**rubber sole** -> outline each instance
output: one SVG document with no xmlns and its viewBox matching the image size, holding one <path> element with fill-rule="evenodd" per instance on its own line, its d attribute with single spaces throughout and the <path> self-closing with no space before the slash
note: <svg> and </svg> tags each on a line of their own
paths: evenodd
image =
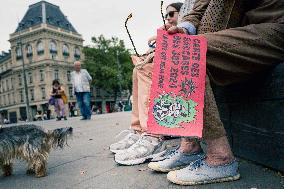
<svg viewBox="0 0 284 189">
<path fill-rule="evenodd" d="M 129 166 L 134 165 L 138 165 L 146 162 L 150 160 L 156 155 L 163 154 L 164 152 L 163 150 L 162 152 L 152 155 L 151 155 L 141 158 L 133 160 L 129 160 L 123 161 L 117 160 L 115 157 L 114 160 L 115 162 L 121 165 L 125 165 Z"/>
<path fill-rule="evenodd" d="M 210 180 L 200 181 L 196 182 L 192 181 L 181 181 L 176 179 L 176 175 L 175 178 L 169 178 L 169 174 L 168 173 L 167 178 L 168 180 L 176 184 L 185 186 L 202 185 L 204 184 L 219 183 L 233 181 L 240 179 L 240 174 L 239 174 L 235 176 L 228 177 L 216 179 Z"/>
<path fill-rule="evenodd" d="M 112 153 L 116 154 L 124 151 L 128 149 L 120 150 L 113 150 L 109 149 Z"/>
<path fill-rule="evenodd" d="M 150 163 L 148 164 L 148 168 L 150 168 L 152 170 L 157 172 L 168 173 L 168 172 L 177 170 L 187 167 L 185 166 L 189 166 L 187 165 L 183 166 L 174 168 L 172 169 L 164 169 L 156 166 L 152 166 L 154 165 Z"/>
</svg>

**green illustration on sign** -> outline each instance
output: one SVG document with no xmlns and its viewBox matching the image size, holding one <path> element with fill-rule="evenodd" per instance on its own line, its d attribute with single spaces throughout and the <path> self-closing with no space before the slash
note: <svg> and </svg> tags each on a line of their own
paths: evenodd
<svg viewBox="0 0 284 189">
<path fill-rule="evenodd" d="M 191 100 L 186 100 L 179 96 L 173 96 L 170 94 L 163 94 L 156 98 L 154 100 L 153 115 L 158 124 L 164 127 L 171 128 L 179 128 L 181 123 L 189 123 L 195 120 L 196 120 L 197 111 L 196 109 L 197 103 L 190 99 Z"/>
</svg>

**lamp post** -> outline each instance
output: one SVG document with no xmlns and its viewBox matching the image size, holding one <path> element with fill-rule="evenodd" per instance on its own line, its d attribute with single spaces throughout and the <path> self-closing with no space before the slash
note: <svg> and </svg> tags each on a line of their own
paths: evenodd
<svg viewBox="0 0 284 189">
<path fill-rule="evenodd" d="M 53 62 L 53 66 L 54 68 L 58 68 L 59 67 L 57 63 L 56 65 L 56 56 L 57 52 L 53 50 L 51 50 L 50 53 L 51 53 L 51 57 Z M 54 74 L 54 79 L 59 79 L 59 78 L 55 78 L 55 73 Z M 56 75 L 56 77 L 58 77 L 58 75 Z"/>
<path fill-rule="evenodd" d="M 3 121 L 2 110 L 0 110 L 0 128 L 1 130 L 1 125 L 3 125 Z M 0 77 L 0 85 L 2 88 L 1 84 L 2 80 L 1 82 L 1 74 Z M 1 87 L 0 89 L 1 91 Z"/>
<path fill-rule="evenodd" d="M 117 59 L 118 73 L 118 77 L 119 87 L 120 97 L 120 101 L 122 101 L 122 88 L 121 84 L 122 80 L 121 67 L 119 60 L 119 53 L 117 49 L 116 53 Z"/>
<path fill-rule="evenodd" d="M 32 121 L 30 111 L 29 97 L 28 92 L 28 88 L 26 76 L 26 72 L 24 60 L 24 56 L 23 52 L 21 38 L 20 40 L 17 44 L 17 45 L 20 50 L 21 54 L 22 58 L 21 56 L 22 64 L 22 69 L 24 82 L 24 86 L 26 101 L 26 107 L 27 119 L 28 121 Z"/>
</svg>

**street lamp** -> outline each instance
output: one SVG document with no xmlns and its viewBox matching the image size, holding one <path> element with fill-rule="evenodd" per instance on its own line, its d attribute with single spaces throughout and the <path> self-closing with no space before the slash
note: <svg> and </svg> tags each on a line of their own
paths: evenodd
<svg viewBox="0 0 284 189">
<path fill-rule="evenodd" d="M 121 67 L 119 60 L 119 53 L 117 49 L 116 53 L 117 59 L 118 72 L 118 76 L 117 74 L 118 78 L 119 86 L 120 97 L 120 101 L 122 101 L 122 88 L 121 84 L 122 80 Z"/>
<path fill-rule="evenodd" d="M 30 111 L 29 97 L 28 94 L 28 88 L 26 76 L 26 72 L 24 60 L 24 56 L 22 47 L 22 43 L 19 35 L 19 40 L 20 40 L 17 44 L 17 46 L 20 50 L 21 54 L 22 58 L 21 56 L 22 64 L 22 69 L 24 82 L 24 86 L 26 101 L 26 107 L 27 117 L 28 121 L 32 121 Z"/>
</svg>

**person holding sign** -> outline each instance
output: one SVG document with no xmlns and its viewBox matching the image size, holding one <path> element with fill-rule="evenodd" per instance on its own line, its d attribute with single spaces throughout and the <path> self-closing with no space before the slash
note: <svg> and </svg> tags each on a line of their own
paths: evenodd
<svg viewBox="0 0 284 189">
<path fill-rule="evenodd" d="M 115 153 L 115 161 L 120 164 L 127 165 L 134 165 L 142 163 L 149 159 L 151 159 L 164 153 L 165 153 L 165 148 L 162 137 L 159 135 L 154 135 L 147 133 L 147 124 L 149 104 L 149 97 L 150 89 L 152 82 L 153 61 L 154 55 L 153 48 L 154 50 L 153 41 L 156 37 L 152 37 L 149 41 L 149 45 L 150 49 L 146 55 L 141 57 L 136 56 L 132 56 L 133 63 L 135 67 L 133 71 L 133 106 L 131 122 L 131 129 L 127 130 L 128 134 L 127 136 L 118 142 L 111 145 L 109 150 Z M 169 5 L 168 4 L 166 18 L 169 26 L 177 25 L 178 14 L 181 7 L 183 3 L 173 3 Z"/>
<path fill-rule="evenodd" d="M 203 139 L 207 144 L 207 153 L 205 158 L 190 164 L 186 168 L 174 167 L 169 168 L 167 177 L 171 182 L 182 185 L 194 185 L 237 180 L 241 177 L 238 171 L 238 164 L 231 150 L 223 124 L 221 121 L 210 82 L 219 85 L 227 85 L 247 80 L 258 74 L 263 74 L 284 60 L 284 1 L 280 0 L 264 0 L 258 1 L 234 0 L 230 1 L 220 0 L 196 0 L 193 10 L 183 17 L 182 23 L 177 26 L 173 26 L 168 29 L 169 34 L 183 33 L 185 34 L 202 36 L 207 39 L 207 68 L 205 96 Z M 201 148 L 199 143 L 193 140 L 186 140 L 181 145 L 184 151 L 195 153 Z"/>
</svg>

